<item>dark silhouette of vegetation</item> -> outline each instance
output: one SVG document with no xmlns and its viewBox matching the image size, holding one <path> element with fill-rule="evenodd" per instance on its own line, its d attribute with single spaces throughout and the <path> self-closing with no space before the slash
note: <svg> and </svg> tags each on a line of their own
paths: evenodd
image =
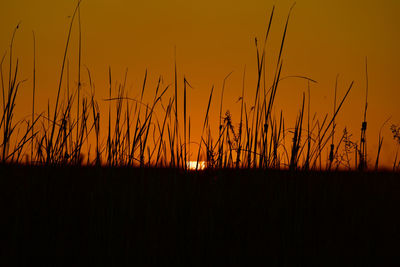
<svg viewBox="0 0 400 267">
<path fill-rule="evenodd" d="M 128 97 L 126 87 L 127 71 L 123 82 L 114 87 L 111 68 L 109 68 L 109 98 L 104 100 L 109 102 L 108 119 L 108 130 L 102 129 L 100 121 L 104 120 L 95 96 L 95 89 L 91 79 L 90 70 L 86 68 L 89 82 L 90 96 L 82 96 L 82 72 L 81 67 L 82 49 L 80 11 L 80 0 L 71 17 L 53 114 L 50 110 L 50 101 L 47 113 L 35 114 L 36 79 L 36 41 L 34 36 L 33 88 L 31 120 L 14 122 L 13 118 L 18 90 L 23 81 L 18 80 L 18 59 L 14 67 L 13 42 L 20 24 L 15 28 L 10 42 L 9 57 L 8 89 L 4 84 L 3 69 L 4 55 L 0 65 L 3 107 L 0 128 L 3 132 L 1 142 L 1 162 L 6 163 L 23 163 L 45 165 L 87 165 L 159 167 L 167 166 L 187 169 L 187 163 L 191 156 L 190 116 L 187 112 L 187 95 L 190 84 L 185 76 L 183 80 L 183 123 L 179 123 L 182 117 L 178 109 L 181 104 L 177 96 L 180 92 L 176 59 L 174 67 L 174 89 L 173 96 L 168 98 L 169 85 L 164 85 L 163 78 L 159 77 L 154 97 L 153 103 L 143 103 L 143 97 L 147 82 L 147 69 L 145 74 L 140 99 Z M 257 82 L 255 98 L 250 108 L 244 99 L 245 86 L 243 73 L 243 90 L 240 98 L 241 106 L 239 126 L 234 128 L 234 119 L 229 111 L 223 112 L 223 100 L 226 83 L 231 73 L 226 76 L 223 82 L 219 111 L 218 138 L 212 138 L 209 114 L 213 92 L 212 88 L 207 108 L 202 133 L 198 144 L 197 161 L 205 157 L 209 168 L 263 168 L 301 170 L 311 170 L 322 169 L 323 155 L 329 154 L 326 169 L 339 168 L 368 170 L 367 161 L 366 131 L 367 119 L 368 75 L 366 62 L 366 97 L 360 142 L 350 145 L 347 132 L 335 145 L 336 118 L 352 87 L 352 82 L 338 106 L 336 102 L 337 81 L 336 80 L 333 114 L 324 116 L 322 121 L 314 118 L 310 122 L 310 85 L 317 82 L 305 76 L 281 76 L 285 43 L 292 7 L 287 17 L 277 60 L 272 84 L 268 88 L 265 79 L 266 46 L 274 17 L 275 7 L 271 12 L 264 40 L 262 44 L 255 38 L 257 57 Z M 293 128 L 288 129 L 281 111 L 279 118 L 272 114 L 273 107 L 280 82 L 287 78 L 304 79 L 308 84 L 308 98 L 304 92 L 298 117 Z M 78 75 L 76 88 L 71 92 L 69 82 L 69 64 L 67 56 L 75 19 L 78 19 Z M 379 169 L 379 158 L 383 141 L 380 135 L 378 142 L 379 148 L 374 168 Z M 286 148 L 285 137 L 292 137 L 291 149 Z M 356 155 L 353 164 L 349 156 L 353 151 Z M 63 83 L 66 79 L 67 85 L 62 99 Z M 339 149 L 341 143 L 345 144 L 342 155 Z M 90 155 L 92 146 L 96 148 L 94 155 Z M 76 113 L 74 118 L 72 108 L 76 104 Z M 163 113 L 163 121 L 156 116 Z M 17 136 L 16 130 L 24 134 Z M 308 114 L 305 119 L 305 108 Z M 303 125 L 306 118 L 307 126 Z M 168 105 L 163 104 L 167 99 Z"/>
<path fill-rule="evenodd" d="M 367 138 L 368 74 L 366 65 L 366 96 L 360 141 L 356 140 L 346 127 L 341 135 L 337 131 L 337 118 L 355 82 L 349 84 L 343 96 L 337 96 L 338 83 L 336 79 L 332 114 L 326 114 L 320 119 L 311 115 L 311 87 L 317 81 L 305 76 L 282 76 L 284 48 L 292 7 L 287 17 L 271 85 L 266 84 L 266 47 L 276 8 L 271 11 L 263 43 L 255 39 L 257 61 L 257 81 L 255 98 L 246 102 L 245 67 L 241 95 L 237 101 L 240 105 L 240 117 L 236 125 L 231 112 L 223 107 L 224 92 L 230 73 L 223 80 L 219 111 L 218 137 L 211 135 L 210 109 L 217 89 L 212 85 L 203 119 L 199 143 L 191 142 L 191 117 L 186 108 L 191 86 L 185 75 L 180 82 L 175 55 L 173 84 L 164 84 L 163 76 L 158 78 L 152 102 L 146 103 L 143 96 L 148 87 L 147 69 L 144 75 L 139 99 L 130 97 L 127 91 L 127 70 L 122 82 L 117 82 L 110 66 L 108 70 L 108 98 L 100 100 L 108 103 L 108 114 L 101 114 L 90 71 L 86 66 L 89 94 L 82 94 L 84 71 L 82 63 L 80 5 L 79 1 L 71 18 L 54 106 L 48 102 L 47 111 L 37 114 L 36 102 L 36 39 L 33 33 L 33 54 L 32 112 L 30 120 L 14 121 L 17 94 L 24 80 L 20 80 L 18 59 L 14 64 L 13 44 L 19 25 L 15 28 L 10 43 L 8 81 L 4 77 L 3 68 L 7 53 L 2 58 L 0 65 L 2 96 L 2 113 L 0 123 L 0 207 L 2 218 L 0 222 L 0 266 L 77 266 L 170 265 L 175 266 L 240 265 L 297 266 L 387 266 L 399 261 L 400 220 L 397 210 L 400 202 L 399 161 L 397 152 L 390 172 L 378 169 L 383 139 L 380 131 L 374 173 L 367 163 Z M 294 126 L 288 126 L 281 110 L 276 117 L 273 109 L 281 80 L 300 79 L 307 82 Z M 68 51 L 76 17 L 78 21 L 78 67 L 77 87 L 70 86 Z M 400 145 L 400 127 L 392 123 L 391 128 L 398 153 Z M 195 171 L 188 171 L 191 159 L 195 160 Z M 206 161 L 206 169 L 201 168 Z"/>
</svg>

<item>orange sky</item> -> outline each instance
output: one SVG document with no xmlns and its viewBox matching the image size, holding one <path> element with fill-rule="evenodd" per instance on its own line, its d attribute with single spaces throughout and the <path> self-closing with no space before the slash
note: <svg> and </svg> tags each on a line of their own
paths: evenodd
<svg viewBox="0 0 400 267">
<path fill-rule="evenodd" d="M 108 66 L 112 67 L 114 79 L 122 81 L 125 69 L 129 69 L 127 84 L 132 97 L 138 97 L 145 69 L 149 71 L 149 89 L 146 96 L 150 102 L 154 93 L 154 86 L 159 75 L 163 75 L 166 85 L 173 82 L 174 49 L 176 45 L 179 80 L 181 89 L 184 74 L 193 87 L 189 92 L 189 111 L 192 121 L 192 139 L 199 138 L 211 86 L 216 85 L 211 115 L 214 120 L 218 119 L 220 95 L 223 78 L 230 72 L 234 71 L 227 82 L 223 107 L 232 111 L 234 122 L 238 122 L 239 104 L 234 104 L 241 93 L 243 67 L 247 66 L 245 100 L 252 104 L 256 86 L 256 55 L 254 37 L 263 38 L 272 6 L 276 4 L 276 12 L 267 49 L 267 69 L 275 65 L 286 16 L 293 2 L 288 0 L 272 1 L 251 0 L 247 1 L 206 0 L 200 1 L 177 0 L 173 1 L 83 0 L 81 5 L 83 49 L 82 61 L 91 71 L 98 99 L 107 98 Z M 400 109 L 398 103 L 400 99 L 399 76 L 400 48 L 400 1 L 394 0 L 371 1 L 335 0 L 299 0 L 296 4 L 291 17 L 284 54 L 283 76 L 292 75 L 305 75 L 319 82 L 311 87 L 311 109 L 321 118 L 327 113 L 332 114 L 333 96 L 336 75 L 339 74 L 338 98 L 342 97 L 352 80 L 356 82 L 338 117 L 338 130 L 340 134 L 345 126 L 352 132 L 355 140 L 359 139 L 365 95 L 365 57 L 368 56 L 369 80 L 368 135 L 368 151 L 374 164 L 377 146 L 379 129 L 386 119 L 392 118 L 383 130 L 384 140 L 382 160 L 386 165 L 392 164 L 396 147 L 389 129 L 391 123 L 400 124 Z M 14 54 L 19 59 L 21 67 L 20 79 L 28 79 L 21 89 L 17 103 L 17 119 L 30 114 L 32 82 L 32 29 L 37 35 L 37 110 L 45 110 L 48 98 L 54 101 L 56 93 L 63 54 L 69 23 L 76 1 L 24 0 L 6 0 L 0 2 L 0 53 L 7 51 L 13 29 L 20 20 L 21 27 L 16 36 Z M 287 123 L 292 127 L 301 102 L 301 95 L 307 88 L 307 83 L 302 80 L 289 79 L 281 83 L 277 93 L 276 112 L 283 110 Z M 76 81 L 77 41 L 77 28 L 75 24 L 69 57 L 71 68 L 71 82 Z M 271 84 L 273 70 L 267 73 L 267 83 Z M 83 74 L 83 79 L 87 84 L 87 76 Z"/>
</svg>

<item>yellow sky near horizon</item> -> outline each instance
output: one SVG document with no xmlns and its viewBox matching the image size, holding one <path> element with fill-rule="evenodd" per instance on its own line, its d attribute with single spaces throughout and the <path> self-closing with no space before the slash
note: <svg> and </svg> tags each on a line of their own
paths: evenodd
<svg viewBox="0 0 400 267">
<path fill-rule="evenodd" d="M 192 133 L 194 140 L 199 138 L 211 86 L 216 85 L 211 113 L 215 122 L 218 118 L 220 95 L 223 78 L 229 73 L 234 71 L 227 81 L 223 107 L 232 111 L 233 119 L 237 124 L 239 106 L 236 102 L 241 93 L 243 70 L 246 65 L 246 88 L 245 99 L 249 104 L 254 102 L 256 79 L 256 51 L 253 38 L 263 39 L 272 5 L 277 7 L 267 48 L 267 85 L 271 83 L 285 20 L 293 1 L 286 0 L 266 1 L 257 0 L 241 1 L 189 1 L 177 0 L 171 1 L 83 0 L 81 4 L 82 36 L 83 45 L 82 64 L 90 69 L 96 88 L 96 95 L 100 100 L 108 96 L 108 69 L 110 65 L 115 80 L 122 81 L 126 68 L 129 69 L 127 86 L 132 97 L 138 96 L 146 67 L 149 73 L 147 97 L 151 102 L 158 76 L 162 75 L 166 84 L 173 83 L 174 50 L 176 46 L 180 89 L 184 75 L 193 87 L 189 92 L 188 106 L 192 121 Z M 384 141 L 381 160 L 389 167 L 392 163 L 396 147 L 389 129 L 391 123 L 400 124 L 400 87 L 398 83 L 400 55 L 400 1 L 394 0 L 373 1 L 337 0 L 304 0 L 296 2 L 290 21 L 284 53 L 284 63 L 282 76 L 295 75 L 307 76 L 317 81 L 311 88 L 311 108 L 321 119 L 327 112 L 331 115 L 333 107 L 333 92 L 336 77 L 339 73 L 338 99 L 343 96 L 352 80 L 356 83 L 337 118 L 339 136 L 346 126 L 353 135 L 354 140 L 359 140 L 365 96 L 365 57 L 368 57 L 369 87 L 368 126 L 367 137 L 371 164 L 375 159 L 380 127 L 390 116 L 390 121 L 383 129 Z M 23 0 L 5 0 L 0 3 L 0 55 L 4 54 L 8 48 L 13 29 L 20 20 L 22 24 L 15 38 L 14 56 L 18 57 L 21 68 L 20 79 L 28 79 L 21 89 L 16 109 L 20 118 L 30 114 L 32 79 L 32 30 L 37 36 L 37 110 L 46 110 L 48 97 L 54 101 L 56 93 L 69 22 L 77 1 Z M 301 104 L 302 93 L 308 88 L 305 80 L 287 79 L 281 83 L 277 93 L 275 112 L 283 111 L 288 125 L 292 127 Z M 77 28 L 74 24 L 69 55 L 71 82 L 77 81 Z M 84 82 L 89 83 L 85 70 L 82 74 Z"/>
</svg>

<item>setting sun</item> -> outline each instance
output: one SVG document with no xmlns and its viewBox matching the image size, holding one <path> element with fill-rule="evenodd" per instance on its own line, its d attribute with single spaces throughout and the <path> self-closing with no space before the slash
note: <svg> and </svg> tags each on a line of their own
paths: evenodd
<svg viewBox="0 0 400 267">
<path fill-rule="evenodd" d="M 206 162 L 203 161 L 199 161 L 197 164 L 197 161 L 188 161 L 187 164 L 187 168 L 190 170 L 204 170 L 206 167 Z"/>
</svg>

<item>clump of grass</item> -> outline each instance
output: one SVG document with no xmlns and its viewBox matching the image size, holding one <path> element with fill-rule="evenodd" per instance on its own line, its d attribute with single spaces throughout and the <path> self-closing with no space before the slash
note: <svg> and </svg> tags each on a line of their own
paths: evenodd
<svg viewBox="0 0 400 267">
<path fill-rule="evenodd" d="M 82 165 L 84 156 L 88 165 L 159 167 L 169 166 L 186 170 L 191 157 L 191 144 L 197 144 L 191 140 L 191 117 L 188 113 L 188 89 L 193 87 L 183 75 L 183 98 L 178 97 L 180 90 L 175 52 L 173 87 L 172 95 L 168 94 L 168 89 L 173 86 L 164 84 L 163 77 L 159 77 L 152 102 L 144 103 L 144 95 L 147 90 L 148 71 L 145 72 L 139 98 L 131 98 L 126 87 L 128 72 L 127 69 L 122 82 L 117 82 L 109 66 L 108 75 L 108 98 L 102 100 L 108 102 L 108 119 L 103 119 L 97 100 L 94 83 L 91 78 L 90 70 L 86 67 L 89 87 L 83 86 L 82 57 L 82 37 L 79 1 L 71 17 L 61 68 L 55 104 L 48 102 L 47 112 L 35 114 L 36 82 L 36 39 L 33 33 L 33 51 L 32 115 L 30 121 L 13 121 L 18 90 L 23 82 L 18 79 L 19 64 L 17 59 L 14 67 L 12 50 L 14 38 L 19 25 L 15 29 L 10 42 L 9 59 L 8 88 L 5 84 L 3 72 L 4 55 L 0 63 L 0 72 L 2 91 L 2 113 L 0 128 L 2 132 L 1 149 L 1 161 L 5 163 L 12 162 L 21 163 L 25 155 L 30 155 L 28 163 L 48 165 Z M 337 102 L 338 77 L 335 85 L 333 111 L 332 117 L 326 115 L 320 120 L 314 115 L 311 119 L 311 84 L 316 83 L 313 79 L 303 76 L 282 76 L 284 47 L 293 5 L 286 19 L 271 85 L 267 85 L 266 74 L 266 48 L 274 16 L 275 6 L 271 11 L 263 43 L 255 39 L 257 66 L 257 80 L 254 99 L 250 105 L 245 100 L 246 82 L 246 66 L 243 72 L 242 93 L 238 100 L 240 104 L 240 118 L 237 126 L 229 109 L 224 110 L 223 99 L 230 72 L 223 80 L 219 110 L 218 136 L 213 140 L 210 112 L 214 90 L 214 85 L 210 92 L 197 151 L 196 160 L 196 169 L 198 169 L 200 160 L 205 159 L 209 168 L 250 168 L 304 170 L 322 169 L 323 155 L 328 152 L 326 170 L 341 168 L 367 170 L 367 154 L 366 135 L 368 96 L 368 70 L 366 61 L 366 100 L 359 144 L 351 140 L 352 135 L 345 129 L 340 139 L 335 143 L 336 119 L 354 83 L 350 84 L 344 96 Z M 273 111 L 277 93 L 281 81 L 289 78 L 304 79 L 307 83 L 307 97 L 304 91 L 298 116 L 292 128 L 287 126 L 282 110 L 276 115 Z M 76 17 L 78 21 L 78 75 L 76 88 L 71 88 L 70 83 L 68 51 Z M 378 169 L 383 137 L 379 134 L 377 158 L 374 169 Z M 393 124 L 391 128 L 395 140 L 400 144 L 400 129 Z M 107 129 L 101 129 L 101 121 L 108 121 Z M 397 170 L 399 165 L 396 154 L 393 170 Z M 289 149 L 285 139 L 290 137 L 292 141 Z M 90 90 L 89 97 L 82 93 L 85 89 Z M 179 107 L 183 103 L 182 115 Z M 63 83 L 67 86 L 63 92 Z M 90 155 L 94 149 L 94 156 Z M 352 157 L 354 152 L 354 165 Z"/>
</svg>

